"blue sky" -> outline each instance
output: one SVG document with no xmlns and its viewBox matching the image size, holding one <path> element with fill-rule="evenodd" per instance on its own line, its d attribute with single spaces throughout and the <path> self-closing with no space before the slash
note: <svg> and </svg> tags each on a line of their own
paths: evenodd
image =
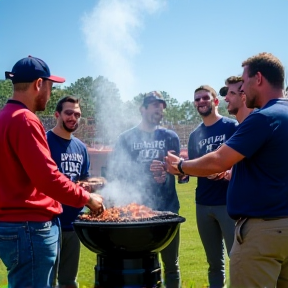
<svg viewBox="0 0 288 288">
<path fill-rule="evenodd" d="M 91 76 L 96 79 L 100 74 L 116 84 L 120 92 L 122 100 L 130 100 L 136 95 L 153 90 L 164 90 L 181 103 L 192 98 L 194 89 L 203 84 L 209 84 L 218 91 L 224 84 L 225 79 L 232 75 L 240 75 L 242 71 L 241 64 L 243 60 L 260 52 L 271 52 L 281 60 L 288 75 L 288 0 L 127 0 L 51 0 L 47 1 L 31 0 L 0 0 L 0 73 L 0 78 L 4 78 L 4 71 L 10 70 L 17 60 L 30 55 L 41 58 L 48 63 L 52 74 L 65 77 L 67 86 L 82 77 Z"/>
</svg>

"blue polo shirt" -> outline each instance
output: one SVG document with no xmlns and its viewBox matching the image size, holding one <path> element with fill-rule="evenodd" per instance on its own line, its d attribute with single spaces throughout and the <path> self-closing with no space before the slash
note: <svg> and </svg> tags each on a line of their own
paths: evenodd
<svg viewBox="0 0 288 288">
<path fill-rule="evenodd" d="M 288 216 L 288 101 L 285 99 L 272 99 L 263 108 L 256 111 L 249 115 L 239 127 L 237 131 L 225 144 L 246 157 L 234 166 L 231 180 L 228 187 L 227 204 L 227 209 L 230 216 L 235 219 L 242 217 L 263 218 L 271 218 L 275 217 Z"/>
</svg>

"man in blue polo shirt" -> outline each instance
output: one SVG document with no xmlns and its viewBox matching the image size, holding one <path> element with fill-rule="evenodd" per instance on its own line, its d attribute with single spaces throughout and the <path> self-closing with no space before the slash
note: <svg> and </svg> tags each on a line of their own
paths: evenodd
<svg viewBox="0 0 288 288">
<path fill-rule="evenodd" d="M 230 255 L 230 288 L 255 287 L 288 287 L 288 148 L 288 100 L 282 98 L 284 94 L 284 68 L 280 60 L 270 53 L 261 53 L 248 59 L 241 64 L 244 69 L 242 77 L 243 81 L 242 89 L 246 95 L 246 104 L 248 108 L 258 108 L 243 121 L 234 135 L 217 150 L 197 159 L 184 162 L 170 152 L 166 158 L 168 172 L 175 174 L 181 173 L 204 176 L 227 170 L 233 166 L 232 177 L 228 188 L 227 207 L 229 215 L 237 221 L 234 242 Z"/>
</svg>

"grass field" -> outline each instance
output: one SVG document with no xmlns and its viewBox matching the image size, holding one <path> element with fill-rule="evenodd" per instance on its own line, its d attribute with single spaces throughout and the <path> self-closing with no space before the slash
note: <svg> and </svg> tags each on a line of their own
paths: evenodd
<svg viewBox="0 0 288 288">
<path fill-rule="evenodd" d="M 184 288 L 202 288 L 207 287 L 207 270 L 208 266 L 206 262 L 206 258 L 198 233 L 196 223 L 195 215 L 194 192 L 196 183 L 195 178 L 190 178 L 190 182 L 187 184 L 177 184 L 177 189 L 181 207 L 180 215 L 186 218 L 186 222 L 181 225 L 180 267 L 181 268 L 182 286 Z M 79 267 L 78 281 L 80 284 L 80 288 L 92 288 L 94 284 L 94 267 L 96 264 L 96 255 L 83 246 L 82 246 L 81 250 L 80 269 Z M 6 272 L 5 268 L 1 262 L 0 264 L 0 288 L 7 287 Z"/>
</svg>

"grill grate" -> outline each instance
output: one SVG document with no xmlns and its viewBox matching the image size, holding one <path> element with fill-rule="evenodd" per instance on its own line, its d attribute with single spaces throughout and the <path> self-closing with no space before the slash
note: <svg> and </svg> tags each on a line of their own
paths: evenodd
<svg viewBox="0 0 288 288">
<path fill-rule="evenodd" d="M 108 209 L 104 210 L 102 214 L 98 215 L 90 211 L 89 213 L 80 215 L 78 220 L 94 222 L 125 222 L 123 223 L 132 222 L 136 222 L 159 221 L 165 221 L 170 219 L 174 219 L 179 215 L 168 211 L 155 211 L 150 208 L 143 205 L 139 205 L 135 203 L 130 204 L 122 207 L 112 207 Z"/>
</svg>

